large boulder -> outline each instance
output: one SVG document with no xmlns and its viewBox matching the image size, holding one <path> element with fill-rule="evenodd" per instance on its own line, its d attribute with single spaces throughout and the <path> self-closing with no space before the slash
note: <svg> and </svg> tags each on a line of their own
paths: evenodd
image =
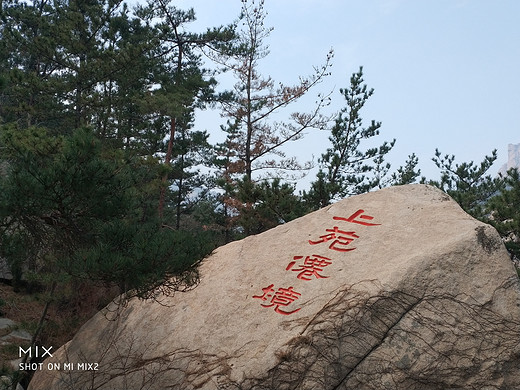
<svg viewBox="0 0 520 390">
<path fill-rule="evenodd" d="M 201 264 L 201 283 L 190 291 L 163 298 L 160 302 L 133 300 L 125 307 L 109 306 L 85 324 L 74 338 L 47 360 L 32 380 L 30 389 L 136 389 L 321 389 L 520 389 L 520 293 L 516 272 L 495 230 L 469 216 L 447 195 L 430 186 L 411 185 L 391 188 L 350 198 L 268 231 L 219 248 Z M 55 362 L 53 371 L 46 367 Z"/>
</svg>

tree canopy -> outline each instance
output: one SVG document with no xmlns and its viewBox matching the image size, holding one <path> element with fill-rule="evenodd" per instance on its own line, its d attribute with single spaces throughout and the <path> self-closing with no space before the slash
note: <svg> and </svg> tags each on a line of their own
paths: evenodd
<svg viewBox="0 0 520 390">
<path fill-rule="evenodd" d="M 33 1 L 3 0 L 0 16 L 0 128 L 2 253 L 17 274 L 31 270 L 53 269 L 59 262 L 59 269 L 77 277 L 88 277 L 119 285 L 123 291 L 145 291 L 196 261 L 216 245 L 273 227 L 344 197 L 388 186 L 412 183 L 419 179 L 418 158 L 413 152 L 403 166 L 392 172 L 387 158 L 397 140 L 374 143 L 383 126 L 379 120 L 364 121 L 362 111 L 374 92 L 364 81 L 363 66 L 351 75 L 348 86 L 339 90 L 345 106 L 333 115 L 324 112 L 333 95 L 319 90 L 320 82 L 331 73 L 333 51 L 326 53 L 323 64 L 291 85 L 260 73 L 260 62 L 269 59 L 269 39 L 273 29 L 267 26 L 264 0 L 244 0 L 237 19 L 226 26 L 209 26 L 205 32 L 190 32 L 190 25 L 197 17 L 194 9 L 181 10 L 167 0 L 153 1 L 131 8 L 122 1 L 94 0 Z M 483 219 L 500 213 L 488 209 L 514 190 L 514 175 L 501 180 L 486 173 L 496 159 L 495 151 L 480 164 L 455 162 L 455 157 L 435 152 L 434 160 L 441 173 L 440 181 L 421 179 L 445 190 L 469 213 Z M 297 195 L 292 177 L 287 172 L 304 174 L 310 165 L 299 156 L 287 156 L 283 146 L 302 139 L 307 131 L 321 131 L 328 135 L 329 145 L 319 157 L 319 171 L 308 189 Z M 228 123 L 220 128 L 201 129 L 196 125 L 196 111 L 217 108 Z M 186 234 L 204 238 L 198 252 L 192 252 L 176 238 Z M 293 103 L 313 92 L 317 102 L 306 112 L 292 110 Z M 140 266 L 155 270 L 141 281 L 127 281 L 130 268 Z M 217 93 L 219 73 L 224 70 L 234 75 L 235 85 Z M 153 255 L 135 246 L 142 241 L 159 242 Z M 224 134 L 224 142 L 210 143 L 210 132 Z M 102 261 L 104 251 L 118 254 Z M 152 262 L 147 266 L 143 256 Z"/>
</svg>

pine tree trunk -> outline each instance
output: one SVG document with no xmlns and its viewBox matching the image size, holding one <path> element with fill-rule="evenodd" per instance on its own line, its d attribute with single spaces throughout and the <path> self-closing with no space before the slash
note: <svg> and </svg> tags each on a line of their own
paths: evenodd
<svg viewBox="0 0 520 390">
<path fill-rule="evenodd" d="M 170 138 L 168 142 L 168 146 L 164 164 L 167 166 L 171 166 L 171 160 L 175 133 L 176 121 L 175 117 L 171 117 L 170 128 Z M 165 200 L 166 191 L 167 185 L 168 173 L 165 173 L 162 178 L 158 210 L 159 219 L 163 219 L 163 215 Z"/>
</svg>

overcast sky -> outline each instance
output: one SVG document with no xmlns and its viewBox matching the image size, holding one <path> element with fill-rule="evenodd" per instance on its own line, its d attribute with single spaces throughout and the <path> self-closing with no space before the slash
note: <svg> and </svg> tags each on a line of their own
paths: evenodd
<svg viewBox="0 0 520 390">
<path fill-rule="evenodd" d="M 455 154 L 458 162 L 471 161 L 479 162 L 496 147 L 499 158 L 493 169 L 494 174 L 507 159 L 507 143 L 520 143 L 520 0 L 266 0 L 267 25 L 275 28 L 268 40 L 270 55 L 262 61 L 262 69 L 276 80 L 289 84 L 297 82 L 298 76 L 311 74 L 313 66 L 321 64 L 330 48 L 335 52 L 331 76 L 318 86 L 314 93 L 334 91 L 329 112 L 339 109 L 345 102 L 338 89 L 347 87 L 350 75 L 363 65 L 365 82 L 376 91 L 361 116 L 366 120 L 374 119 L 382 122 L 380 141 L 397 138 L 397 143 L 389 158 L 393 170 L 403 163 L 408 155 L 414 152 L 419 156 L 421 172 L 429 179 L 438 179 L 439 172 L 431 160 L 437 147 L 444 153 Z M 198 20 L 193 25 L 193 32 L 233 21 L 240 12 L 241 0 L 177 0 L 172 3 L 182 9 L 193 7 Z M 309 132 L 296 149 L 303 160 L 313 154 L 317 159 L 328 145 L 326 133 Z M 214 133 L 218 132 L 217 120 L 206 115 L 200 117 L 196 125 Z"/>
</svg>

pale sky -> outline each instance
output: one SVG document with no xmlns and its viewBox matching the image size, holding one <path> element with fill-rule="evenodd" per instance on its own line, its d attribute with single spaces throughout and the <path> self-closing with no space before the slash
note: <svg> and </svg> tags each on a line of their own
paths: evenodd
<svg viewBox="0 0 520 390">
<path fill-rule="evenodd" d="M 265 8 L 268 12 L 266 24 L 275 28 L 268 40 L 270 55 L 261 63 L 261 69 L 276 80 L 289 84 L 297 83 L 298 76 L 311 74 L 313 66 L 322 64 L 330 47 L 335 51 L 331 76 L 316 88 L 314 94 L 334 91 L 328 114 L 345 105 L 338 88 L 348 87 L 350 75 L 363 65 L 365 82 L 376 91 L 361 114 L 367 122 L 372 119 L 382 122 L 380 141 L 396 138 L 397 142 L 389 157 L 393 171 L 403 164 L 409 154 L 415 152 L 419 158 L 422 174 L 429 179 L 438 179 L 439 172 L 431 160 L 437 147 L 445 154 L 455 154 L 458 162 L 472 161 L 479 162 L 496 147 L 499 156 L 492 171 L 493 175 L 507 159 L 507 143 L 520 143 L 520 0 L 266 0 Z M 198 21 L 193 24 L 193 32 L 233 21 L 240 12 L 241 0 L 178 0 L 171 3 L 180 9 L 194 8 Z M 312 154 L 318 159 L 328 146 L 328 134 L 310 131 L 293 152 L 304 161 Z M 207 114 L 198 118 L 195 127 L 207 130 L 216 136 L 219 131 L 218 118 Z"/>
</svg>

